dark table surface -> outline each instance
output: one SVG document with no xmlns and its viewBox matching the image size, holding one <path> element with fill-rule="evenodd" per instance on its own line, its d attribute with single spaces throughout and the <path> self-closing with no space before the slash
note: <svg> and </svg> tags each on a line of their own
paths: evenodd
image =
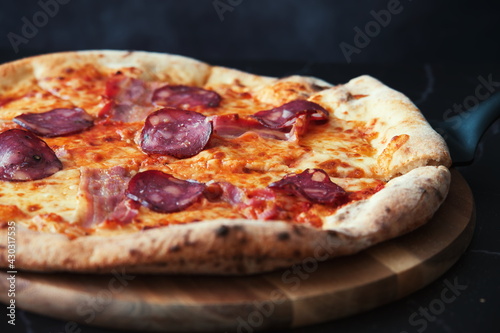
<svg viewBox="0 0 500 333">
<path fill-rule="evenodd" d="M 471 244 L 465 253 L 451 269 L 428 286 L 402 299 L 367 312 L 339 320 L 281 332 L 390 332 L 398 333 L 431 332 L 500 332 L 500 118 L 489 127 L 479 144 L 474 161 L 468 165 L 457 167 L 472 189 L 476 207 L 476 228 Z M 332 83 L 343 83 L 358 75 L 369 74 L 409 96 L 429 120 L 443 120 L 461 106 L 468 108 L 476 95 L 476 89 L 486 81 L 490 80 L 492 90 L 500 91 L 500 65 L 493 64 L 462 65 L 458 64 L 372 65 L 264 62 L 242 62 L 227 61 L 219 64 L 263 75 L 284 76 L 295 74 L 316 76 Z M 7 325 L 7 316 L 0 320 L 0 332 L 56 333 L 65 331 L 66 322 L 17 309 L 16 326 Z M 432 301 L 440 298 L 442 290 L 446 288 L 445 282 L 454 282 L 461 285 L 462 290 L 455 300 L 446 305 L 442 313 L 425 315 L 424 311 Z M 103 333 L 116 331 L 95 327 L 79 325 L 82 333 Z"/>
</svg>

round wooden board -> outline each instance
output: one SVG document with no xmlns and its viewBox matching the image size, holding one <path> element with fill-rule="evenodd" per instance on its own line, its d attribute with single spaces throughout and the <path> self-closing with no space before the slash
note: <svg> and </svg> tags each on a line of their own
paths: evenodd
<svg viewBox="0 0 500 333">
<path fill-rule="evenodd" d="M 457 170 L 452 170 L 452 183 L 449 195 L 443 205 L 428 224 L 409 234 L 378 245 L 355 255 L 319 263 L 312 259 L 292 268 L 271 273 L 245 277 L 134 275 L 119 270 L 111 275 L 47 274 L 19 272 L 16 276 L 16 307 L 68 321 L 78 323 L 116 328 L 158 331 L 234 331 L 247 332 L 264 329 L 308 325 L 358 313 L 398 299 L 429 284 L 454 264 L 469 244 L 474 230 L 474 205 L 471 191 L 464 179 Z M 1 302 L 7 302 L 7 274 L 0 273 Z"/>
</svg>

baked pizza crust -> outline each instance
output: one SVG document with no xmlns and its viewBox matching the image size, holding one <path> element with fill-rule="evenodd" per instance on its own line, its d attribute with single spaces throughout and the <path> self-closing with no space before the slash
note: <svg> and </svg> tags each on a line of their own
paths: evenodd
<svg viewBox="0 0 500 333">
<path fill-rule="evenodd" d="M 446 167 L 427 166 L 415 169 L 388 182 L 385 188 L 369 198 L 344 207 L 331 217 L 323 230 L 301 225 L 277 221 L 259 221 L 238 219 L 205 221 L 146 230 L 138 233 L 106 237 L 100 236 L 79 237 L 72 240 L 63 235 L 31 231 L 19 225 L 17 231 L 16 268 L 39 271 L 64 271 L 105 273 L 124 266 L 128 272 L 149 273 L 232 274 L 249 274 L 263 272 L 300 263 L 306 258 L 312 257 L 321 260 L 355 253 L 368 247 L 411 231 L 428 221 L 445 199 L 449 188 L 450 173 Z M 0 253 L 0 265 L 7 265 L 7 250 Z M 0 233 L 3 245 L 7 237 L 7 232 L 4 228 Z"/>
<path fill-rule="evenodd" d="M 310 100 L 329 106 L 329 111 L 338 118 L 352 120 L 358 120 L 371 123 L 373 133 L 377 133 L 370 143 L 377 149 L 377 161 L 376 174 L 384 178 L 389 179 L 425 165 L 443 165 L 449 167 L 451 163 L 451 158 L 446 144 L 442 137 L 432 129 L 416 106 L 403 94 L 388 87 L 372 77 L 365 75 L 353 79 L 343 85 L 339 85 L 323 91 L 311 97 Z"/>
<path fill-rule="evenodd" d="M 253 88 L 260 99 L 270 104 L 282 104 L 300 97 L 324 105 L 336 118 L 360 121 L 372 124 L 377 159 L 371 176 L 389 180 L 386 187 L 369 198 L 343 207 L 327 219 L 323 229 L 280 221 L 261 221 L 238 219 L 223 219 L 168 226 L 113 236 L 87 236 L 71 239 L 61 234 L 32 231 L 17 223 L 16 242 L 16 268 L 38 271 L 110 272 L 118 267 L 124 267 L 130 272 L 145 273 L 244 274 L 264 272 L 302 262 L 306 258 L 312 257 L 320 260 L 355 253 L 372 245 L 411 231 L 428 221 L 444 200 L 449 189 L 451 160 L 444 140 L 432 129 L 412 102 L 402 94 L 385 86 L 374 78 L 364 76 L 351 80 L 348 84 L 334 86 L 317 78 L 295 76 L 279 79 L 254 75 L 228 68 L 213 66 L 185 57 L 145 52 L 101 51 L 85 51 L 45 55 L 21 60 L 0 66 L 0 93 L 7 92 L 18 84 L 32 84 L 34 78 L 43 83 L 43 77 L 68 65 L 90 63 L 109 68 L 137 67 L 143 69 L 137 76 L 146 80 L 153 80 L 208 87 L 219 84 L 241 84 Z M 0 266 L 7 266 L 7 224 L 0 231 Z"/>
</svg>

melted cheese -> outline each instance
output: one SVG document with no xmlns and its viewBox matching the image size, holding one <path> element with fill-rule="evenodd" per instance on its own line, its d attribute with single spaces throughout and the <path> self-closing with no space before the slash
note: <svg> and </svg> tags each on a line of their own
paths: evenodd
<svg viewBox="0 0 500 333">
<path fill-rule="evenodd" d="M 192 179 L 200 182 L 223 181 L 245 188 L 264 188 L 289 173 L 298 173 L 308 168 L 321 168 L 331 176 L 333 181 L 351 193 L 358 200 L 370 195 L 371 190 L 381 186 L 381 181 L 375 179 L 374 166 L 377 162 L 376 150 L 369 144 L 372 137 L 366 134 L 369 128 L 365 123 L 337 118 L 332 113 L 328 124 L 318 125 L 311 124 L 306 133 L 295 142 L 263 138 L 250 131 L 237 138 L 227 140 L 213 135 L 204 151 L 190 158 L 178 159 L 168 156 L 145 155 L 135 142 L 143 123 L 113 124 L 109 122 L 99 123 L 85 132 L 69 136 L 43 139 L 56 153 L 63 163 L 63 170 L 45 179 L 25 182 L 2 182 L 0 189 L 0 210 L 6 218 L 13 218 L 33 229 L 55 232 L 63 232 L 73 237 L 94 233 L 105 235 L 133 231 L 176 223 L 186 223 L 207 219 L 244 217 L 241 212 L 225 202 L 210 202 L 204 198 L 181 212 L 166 214 L 157 213 L 143 207 L 133 222 L 124 226 L 108 222 L 99 225 L 92 229 L 83 229 L 74 215 L 79 202 L 78 191 L 81 167 L 110 168 L 118 165 L 126 168 L 133 173 L 149 169 L 161 170 L 181 179 Z M 59 107 L 81 107 L 96 117 L 104 104 L 103 96 L 107 77 L 118 69 L 98 69 L 88 64 L 77 68 L 64 68 L 48 77 L 44 71 L 34 73 L 38 80 L 21 84 L 15 89 L 8 92 L 0 103 L 0 130 L 18 127 L 12 121 L 13 117 L 25 112 L 42 112 Z M 279 105 L 270 104 L 276 99 L 284 103 L 298 97 L 306 98 L 314 92 L 292 81 L 292 93 L 286 95 L 287 83 L 280 81 L 274 85 L 252 88 L 239 84 L 213 84 L 205 87 L 217 91 L 223 98 L 220 107 L 207 109 L 193 109 L 206 115 L 231 114 L 250 115 Z M 293 213 L 294 222 L 313 224 L 320 227 L 323 217 L 333 213 L 336 209 L 314 204 L 310 211 Z M 137 70 L 126 68 L 120 70 L 128 75 L 137 75 Z M 280 88 L 279 94 L 272 93 Z"/>
<path fill-rule="evenodd" d="M 55 214 L 61 217 L 61 219 L 71 223 L 75 222 L 74 217 L 77 201 L 77 195 L 79 180 L 79 170 L 72 168 L 68 168 L 60 171 L 50 177 L 39 180 L 24 182 L 12 182 L 2 181 L 0 189 L 0 205 L 14 205 L 21 209 L 27 216 L 30 219 L 36 216 L 40 216 L 50 214 Z"/>
</svg>

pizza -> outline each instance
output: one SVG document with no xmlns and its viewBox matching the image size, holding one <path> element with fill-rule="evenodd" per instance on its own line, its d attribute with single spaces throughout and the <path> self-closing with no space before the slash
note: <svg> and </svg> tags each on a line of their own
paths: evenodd
<svg viewBox="0 0 500 333">
<path fill-rule="evenodd" d="M 346 83 L 334 85 L 317 78 L 300 76 L 277 78 L 260 76 L 175 55 L 146 52 L 105 51 L 83 51 L 50 54 L 27 58 L 0 65 L 0 265 L 8 268 L 8 233 L 15 226 L 15 268 L 34 271 L 61 271 L 106 273 L 118 268 L 141 273 L 246 274 L 264 272 L 299 263 L 308 258 L 322 260 L 358 252 L 368 247 L 411 231 L 427 222 L 445 199 L 449 188 L 451 160 L 445 142 L 429 125 L 418 109 L 407 97 L 369 76 L 360 76 Z"/>
</svg>

